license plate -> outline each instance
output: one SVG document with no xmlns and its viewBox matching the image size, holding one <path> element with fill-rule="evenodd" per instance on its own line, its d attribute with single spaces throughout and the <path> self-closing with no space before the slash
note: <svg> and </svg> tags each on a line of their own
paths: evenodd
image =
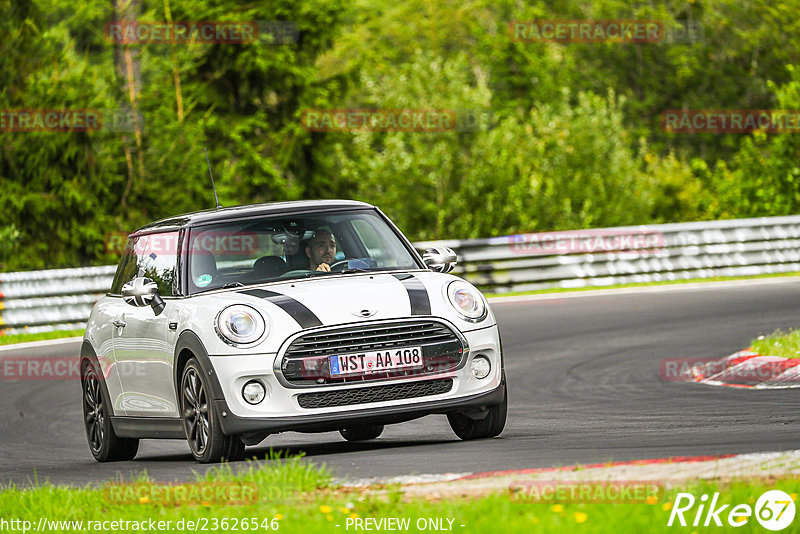
<svg viewBox="0 0 800 534">
<path fill-rule="evenodd" d="M 331 376 L 355 374 L 367 374 L 380 373 L 397 370 L 420 368 L 424 366 L 421 347 L 408 347 L 408 348 L 335 355 L 329 357 Z"/>
</svg>

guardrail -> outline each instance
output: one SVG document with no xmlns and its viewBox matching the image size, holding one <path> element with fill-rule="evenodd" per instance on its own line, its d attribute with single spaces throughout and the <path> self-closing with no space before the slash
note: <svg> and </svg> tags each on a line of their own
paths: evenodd
<svg viewBox="0 0 800 534">
<path fill-rule="evenodd" d="M 459 256 L 459 263 L 454 272 L 486 291 L 496 293 L 556 288 L 597 287 L 619 284 L 730 276 L 746 276 L 800 271 L 800 216 L 779 217 L 639 226 L 529 234 L 480 239 L 419 242 L 414 244 L 420 251 L 433 246 L 443 245 L 455 249 Z M 116 266 L 103 266 L 26 272 L 0 273 L 0 334 L 82 328 L 96 299 L 109 288 Z"/>
<path fill-rule="evenodd" d="M 497 293 L 557 288 L 601 287 L 609 285 L 732 276 L 746 276 L 800 271 L 800 216 L 776 217 L 668 224 L 518 235 L 484 239 L 442 241 L 415 243 L 418 248 L 440 245 L 451 247 L 458 252 L 460 263 L 453 272 L 486 291 Z M 596 243 L 599 236 L 605 243 Z"/>
<path fill-rule="evenodd" d="M 53 330 L 67 330 L 84 328 L 93 304 L 111 285 L 116 266 L 91 267 L 21 272 L 0 273 L 0 335 L 28 332 L 32 333 Z"/>
</svg>

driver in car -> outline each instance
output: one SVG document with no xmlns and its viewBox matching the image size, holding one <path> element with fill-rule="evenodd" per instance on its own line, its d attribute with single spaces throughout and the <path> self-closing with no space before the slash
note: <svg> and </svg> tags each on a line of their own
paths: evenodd
<svg viewBox="0 0 800 534">
<path fill-rule="evenodd" d="M 336 243 L 333 234 L 327 230 L 322 229 L 316 231 L 311 239 L 305 245 L 306 254 L 309 259 L 309 269 L 313 271 L 322 271 L 331 272 L 330 264 L 334 263 L 334 259 L 336 252 Z"/>
</svg>

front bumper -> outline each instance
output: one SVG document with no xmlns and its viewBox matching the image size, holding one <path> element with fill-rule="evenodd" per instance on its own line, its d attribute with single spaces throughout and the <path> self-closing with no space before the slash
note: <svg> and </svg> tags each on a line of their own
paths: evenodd
<svg viewBox="0 0 800 534">
<path fill-rule="evenodd" d="M 349 425 L 371 424 L 369 425 L 400 423 L 432 414 L 444 414 L 480 408 L 501 403 L 506 394 L 506 387 L 504 379 L 497 388 L 491 391 L 465 397 L 449 398 L 440 400 L 414 403 L 413 405 L 376 407 L 365 405 L 361 408 L 333 414 L 313 414 L 284 417 L 260 418 L 240 417 L 231 413 L 225 400 L 213 401 L 218 414 L 226 414 L 221 417 L 220 422 L 224 434 L 239 434 L 265 432 L 274 433 L 289 431 L 321 432 L 338 430 Z"/>
<path fill-rule="evenodd" d="M 460 369 L 444 373 L 384 381 L 353 383 L 306 388 L 287 387 L 275 376 L 274 363 L 277 355 L 213 356 L 209 358 L 220 387 L 220 395 L 214 395 L 214 403 L 224 434 L 235 434 L 265 432 L 272 433 L 290 430 L 301 431 L 325 431 L 341 429 L 347 424 L 388 424 L 406 421 L 430 414 L 470 411 L 501 402 L 506 392 L 502 368 L 502 357 L 497 325 L 462 333 L 468 342 L 470 359 L 478 355 L 486 356 L 493 365 L 489 377 L 479 380 L 472 375 L 469 362 Z M 316 392 L 339 392 L 345 395 L 347 391 L 381 386 L 440 379 L 452 379 L 452 388 L 444 393 L 397 400 L 388 400 L 322 408 L 302 408 L 298 400 L 300 395 Z M 241 393 L 243 385 L 253 379 L 259 380 L 267 387 L 268 397 L 258 405 L 249 405 L 243 399 Z"/>
</svg>

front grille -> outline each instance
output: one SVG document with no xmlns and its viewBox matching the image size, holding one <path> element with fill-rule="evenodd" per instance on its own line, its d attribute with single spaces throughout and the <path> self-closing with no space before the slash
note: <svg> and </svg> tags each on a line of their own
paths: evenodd
<svg viewBox="0 0 800 534">
<path fill-rule="evenodd" d="M 455 334 L 444 324 L 432 321 L 415 321 L 410 322 L 351 327 L 305 335 L 298 338 L 290 345 L 286 353 L 286 357 L 300 357 L 354 352 L 369 350 L 378 350 L 386 348 L 399 348 L 427 343 L 450 341 L 457 341 Z"/>
<path fill-rule="evenodd" d="M 405 383 L 326 392 L 299 394 L 298 400 L 300 407 L 308 409 L 334 407 L 407 399 L 435 395 L 449 392 L 452 388 L 453 380 L 449 378 L 436 380 L 420 381 L 414 381 Z"/>
<path fill-rule="evenodd" d="M 467 348 L 458 335 L 445 323 L 433 320 L 408 320 L 379 323 L 362 323 L 350 326 L 336 327 L 303 334 L 292 341 L 283 354 L 281 361 L 281 373 L 290 385 L 304 386 L 358 382 L 439 373 L 455 369 L 461 364 Z M 421 369 L 397 370 L 353 376 L 331 375 L 329 357 L 333 355 L 357 354 L 361 352 L 402 349 L 406 347 L 421 347 L 424 365 Z"/>
</svg>

